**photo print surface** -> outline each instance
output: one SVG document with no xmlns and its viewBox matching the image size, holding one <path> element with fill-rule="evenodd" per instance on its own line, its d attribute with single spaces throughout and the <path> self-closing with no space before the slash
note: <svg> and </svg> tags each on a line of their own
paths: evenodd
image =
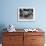
<svg viewBox="0 0 46 46">
<path fill-rule="evenodd" d="M 21 21 L 33 21 L 35 16 L 34 13 L 34 9 L 32 8 L 19 8 L 18 11 L 18 20 Z"/>
</svg>

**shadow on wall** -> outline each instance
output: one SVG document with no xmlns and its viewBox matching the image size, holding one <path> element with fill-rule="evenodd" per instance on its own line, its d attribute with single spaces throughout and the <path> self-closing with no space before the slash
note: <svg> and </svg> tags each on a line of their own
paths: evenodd
<svg viewBox="0 0 46 46">
<path fill-rule="evenodd" d="M 2 43 L 2 36 L 4 35 L 1 33 L 7 31 L 3 29 L 6 28 L 4 24 L 0 24 L 0 43 Z"/>
</svg>

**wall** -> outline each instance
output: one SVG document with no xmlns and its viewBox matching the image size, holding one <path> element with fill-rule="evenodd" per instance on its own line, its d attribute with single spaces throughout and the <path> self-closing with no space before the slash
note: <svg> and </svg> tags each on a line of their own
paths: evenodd
<svg viewBox="0 0 46 46">
<path fill-rule="evenodd" d="M 17 28 L 22 28 L 20 29 L 26 28 L 30 28 L 28 27 L 32 28 L 41 27 L 43 30 L 44 28 L 45 33 L 46 31 L 46 0 L 0 0 L 0 31 L 2 31 L 2 29 L 6 27 L 10 24 L 12 24 Z M 20 7 L 31 7 L 35 8 L 36 14 L 35 13 L 36 17 L 36 20 L 32 22 L 18 22 L 17 19 L 17 8 Z"/>
<path fill-rule="evenodd" d="M 21 29 L 26 28 L 28 28 L 31 27 L 29 28 L 34 27 L 32 28 L 36 27 L 34 28 L 41 26 L 39 27 L 46 28 L 46 7 L 45 3 L 46 5 L 46 0 L 0 0 L 0 13 L 1 11 L 0 16 L 0 25 L 3 25 L 3 27 L 9 25 L 9 24 L 13 24 L 16 28 L 23 28 Z M 17 19 L 17 8 L 19 7 L 31 7 L 35 8 L 36 15 L 35 13 L 36 17 L 36 20 L 32 22 L 18 22 Z"/>
</svg>

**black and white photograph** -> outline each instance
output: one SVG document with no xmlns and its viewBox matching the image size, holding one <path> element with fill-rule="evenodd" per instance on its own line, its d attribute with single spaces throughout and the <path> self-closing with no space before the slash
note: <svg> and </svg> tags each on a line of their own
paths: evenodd
<svg viewBox="0 0 46 46">
<path fill-rule="evenodd" d="M 33 8 L 18 8 L 18 21 L 34 21 L 35 19 L 35 9 Z"/>
</svg>

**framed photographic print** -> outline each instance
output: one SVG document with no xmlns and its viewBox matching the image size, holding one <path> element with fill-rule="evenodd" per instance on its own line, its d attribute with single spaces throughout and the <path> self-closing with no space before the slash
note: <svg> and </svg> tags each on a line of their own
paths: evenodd
<svg viewBox="0 0 46 46">
<path fill-rule="evenodd" d="M 18 21 L 35 21 L 35 8 L 27 7 L 19 7 L 18 10 Z"/>
</svg>

